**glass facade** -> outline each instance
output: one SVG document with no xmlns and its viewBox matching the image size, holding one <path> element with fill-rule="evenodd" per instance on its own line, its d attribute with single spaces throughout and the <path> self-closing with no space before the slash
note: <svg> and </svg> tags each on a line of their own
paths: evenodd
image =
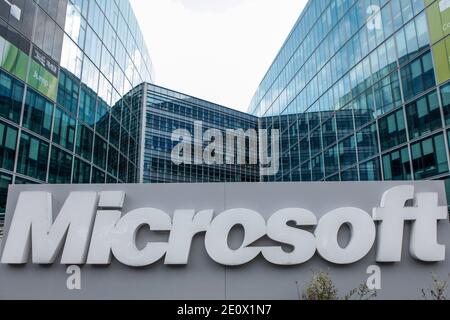
<svg viewBox="0 0 450 320">
<path fill-rule="evenodd" d="M 20 21 L 11 15 L 7 3 L 0 0 L 0 213 L 4 211 L 8 184 L 31 183 L 129 183 L 303 181 L 352 181 L 440 179 L 450 186 L 450 28 L 441 28 L 449 23 L 450 9 L 435 0 L 310 0 L 262 81 L 253 98 L 247 114 L 167 89 L 153 85 L 153 66 L 128 0 L 13 0 L 23 10 Z M 183 129 L 194 135 L 197 121 L 202 121 L 202 134 L 209 129 L 217 129 L 224 133 L 229 129 L 278 129 L 281 134 L 280 170 L 274 176 L 260 176 L 258 164 L 174 164 L 170 155 L 178 141 L 172 141 L 172 131 Z M 203 141 L 202 149 L 209 143 Z"/>
<path fill-rule="evenodd" d="M 194 122 L 198 121 L 202 122 L 201 129 L 202 138 L 207 130 L 212 129 L 219 130 L 225 141 L 226 129 L 258 130 L 258 121 L 257 117 L 189 96 L 151 84 L 144 84 L 146 95 L 145 108 L 146 116 L 142 182 L 147 183 L 174 183 L 239 182 L 259 182 L 259 166 L 250 164 L 248 157 L 248 145 L 246 145 L 246 165 L 230 164 L 193 164 L 195 163 L 177 165 L 172 161 L 171 152 L 180 141 L 172 141 L 172 132 L 180 129 L 187 130 L 191 137 L 192 145 L 201 146 L 202 152 L 211 141 L 199 142 L 195 137 Z M 192 147 L 191 159 L 194 159 L 194 147 Z M 234 155 L 237 159 L 236 149 Z"/>
<path fill-rule="evenodd" d="M 283 145 L 281 170 L 275 177 L 263 177 L 263 181 L 336 181 L 411 180 L 432 179 L 449 181 L 450 95 L 450 82 L 449 61 L 445 45 L 450 39 L 442 27 L 447 21 L 450 9 L 439 5 L 439 1 L 425 0 L 310 0 L 261 83 L 251 102 L 248 112 L 259 117 L 264 128 L 281 128 Z"/>
<path fill-rule="evenodd" d="M 132 89 L 144 82 L 152 82 L 153 67 L 139 27 L 128 0 L 11 0 L 21 11 L 20 19 L 10 14 L 10 8 L 6 1 L 0 1 L 0 215 L 4 212 L 8 185 L 31 183 L 134 183 L 139 181 L 142 104 L 135 99 L 139 89 Z"/>
</svg>

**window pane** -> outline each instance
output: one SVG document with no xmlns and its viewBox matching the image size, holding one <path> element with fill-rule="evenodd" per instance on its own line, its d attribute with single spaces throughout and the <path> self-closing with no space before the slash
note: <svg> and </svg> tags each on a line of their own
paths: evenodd
<svg viewBox="0 0 450 320">
<path fill-rule="evenodd" d="M 395 151 L 389 154 L 383 156 L 383 164 L 384 180 L 411 180 L 411 168 L 409 158 L 408 149 L 404 147 L 403 149 Z"/>
<path fill-rule="evenodd" d="M 15 128 L 0 122 L 0 167 L 7 170 L 12 171 L 14 170 L 14 165 L 15 157 L 17 142 L 17 136 L 18 130 Z"/>
<path fill-rule="evenodd" d="M 12 121 L 19 123 L 22 104 L 24 86 L 18 81 L 14 79 L 5 73 L 0 71 L 0 116 Z"/>
<path fill-rule="evenodd" d="M 24 113 L 23 124 L 24 127 L 35 132 L 44 137 L 49 139 L 50 137 L 53 113 L 53 104 L 32 90 L 28 89 L 26 97 Z"/>
<path fill-rule="evenodd" d="M 69 154 L 63 151 L 58 148 L 53 147 L 51 153 L 51 157 L 49 171 L 49 183 L 60 184 L 71 183 L 72 161 L 73 157 Z"/>
<path fill-rule="evenodd" d="M 389 149 L 405 142 L 406 142 L 406 132 L 404 122 L 403 110 L 401 109 L 379 120 L 379 128 L 380 142 L 382 151 Z"/>
<path fill-rule="evenodd" d="M 39 139 L 27 134 L 23 133 L 22 132 L 20 140 L 19 155 L 17 171 L 19 173 L 45 182 L 46 180 L 47 167 L 48 161 L 49 145 Z"/>
<path fill-rule="evenodd" d="M 415 178 L 419 180 L 427 178 L 444 173 L 448 172 L 447 152 L 445 146 L 444 138 L 442 134 L 431 138 L 430 138 L 415 144 L 411 146 Z"/>
<path fill-rule="evenodd" d="M 86 184 L 90 183 L 90 180 L 91 168 L 90 164 L 77 158 L 76 158 L 74 163 L 73 182 L 73 183 L 78 184 Z"/>
<path fill-rule="evenodd" d="M 441 113 L 440 112 L 439 104 L 436 92 L 432 92 L 416 101 L 407 105 L 406 110 L 408 121 L 409 131 L 411 139 L 417 138 L 423 135 L 431 132 L 442 127 Z"/>
<path fill-rule="evenodd" d="M 377 181 L 381 180 L 381 175 L 380 162 L 378 158 L 375 159 L 360 165 L 360 177 L 361 181 Z"/>
</svg>

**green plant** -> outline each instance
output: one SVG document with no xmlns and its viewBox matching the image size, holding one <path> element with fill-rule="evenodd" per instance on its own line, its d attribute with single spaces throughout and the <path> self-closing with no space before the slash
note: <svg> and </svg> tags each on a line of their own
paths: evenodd
<svg viewBox="0 0 450 320">
<path fill-rule="evenodd" d="M 432 274 L 432 288 L 424 289 L 421 290 L 423 299 L 428 300 L 447 300 L 448 298 L 448 280 L 443 281 L 439 280 L 435 274 Z"/>
<path fill-rule="evenodd" d="M 344 297 L 344 300 L 350 300 L 356 296 L 359 300 L 369 300 L 373 299 L 377 297 L 377 292 L 374 290 L 369 289 L 367 285 L 362 283 L 359 287 L 354 289 L 349 292 L 349 294 Z"/>
<path fill-rule="evenodd" d="M 313 277 L 311 281 L 307 287 L 305 292 L 301 295 L 303 300 L 338 300 L 338 291 L 335 287 L 328 273 L 321 271 L 319 272 L 313 272 Z"/>
<path fill-rule="evenodd" d="M 368 300 L 376 298 L 377 294 L 375 290 L 370 290 L 366 284 L 362 284 L 358 287 L 350 291 L 347 295 L 342 298 L 339 297 L 338 290 L 334 285 L 329 273 L 322 271 L 313 271 L 313 276 L 311 280 L 306 287 L 306 290 L 301 294 L 297 282 L 297 288 L 299 296 L 299 299 L 306 300 L 348 300 L 355 299 L 355 297 L 360 300 Z"/>
</svg>

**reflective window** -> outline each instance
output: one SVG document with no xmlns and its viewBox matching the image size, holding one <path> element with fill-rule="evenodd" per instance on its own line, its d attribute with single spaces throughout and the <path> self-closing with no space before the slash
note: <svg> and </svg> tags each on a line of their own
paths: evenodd
<svg viewBox="0 0 450 320">
<path fill-rule="evenodd" d="M 95 124 L 96 122 L 96 133 L 100 134 L 103 138 L 108 139 L 109 123 L 109 113 L 107 104 L 102 101 L 99 100 L 97 106 Z"/>
<path fill-rule="evenodd" d="M 407 137 L 406 135 L 406 131 L 403 112 L 403 109 L 401 109 L 379 120 L 379 128 L 380 142 L 382 151 L 389 149 L 405 142 Z"/>
<path fill-rule="evenodd" d="M 391 180 L 411 180 L 411 165 L 409 159 L 408 148 L 403 148 L 403 149 L 395 151 L 387 155 L 383 156 L 383 165 L 384 179 L 388 181 Z"/>
<path fill-rule="evenodd" d="M 0 168 L 12 171 L 14 170 L 15 152 L 16 154 L 17 138 L 18 131 L 17 129 L 2 122 L 0 122 Z"/>
<path fill-rule="evenodd" d="M 35 137 L 22 132 L 20 140 L 19 155 L 17 166 L 17 172 L 19 173 L 45 182 L 46 178 L 48 159 L 49 147 L 48 143 L 46 143 Z"/>
<path fill-rule="evenodd" d="M 28 129 L 46 138 L 50 139 L 50 135 L 52 123 L 53 111 L 53 104 L 38 94 L 33 91 L 29 89 L 27 91 L 25 105 L 24 109 L 23 126 Z"/>
<path fill-rule="evenodd" d="M 335 173 L 339 170 L 339 157 L 338 148 L 339 147 L 335 146 L 331 148 L 324 152 L 325 176 L 329 176 Z"/>
<path fill-rule="evenodd" d="M 443 173 L 448 172 L 447 151 L 445 144 L 443 135 L 441 134 L 415 144 L 411 145 L 412 159 L 415 179 L 419 180 Z"/>
<path fill-rule="evenodd" d="M 96 168 L 93 168 L 92 173 L 92 178 L 91 183 L 104 184 L 106 176 L 104 172 Z"/>
<path fill-rule="evenodd" d="M 336 112 L 336 118 L 338 135 L 338 139 L 345 137 L 354 132 L 353 114 L 352 110 L 340 110 Z"/>
<path fill-rule="evenodd" d="M 82 63 L 83 59 L 83 54 L 80 48 L 66 35 L 64 35 L 63 46 L 62 48 L 61 67 L 66 69 L 73 74 L 78 78 L 81 78 Z"/>
<path fill-rule="evenodd" d="M 7 195 L 9 185 L 12 183 L 12 176 L 2 173 L 0 173 L 0 214 L 4 214 L 6 209 Z"/>
<path fill-rule="evenodd" d="M 372 160 L 364 163 L 360 165 L 360 180 L 363 181 L 377 181 L 381 180 L 381 173 L 380 162 L 378 158 L 376 158 Z"/>
<path fill-rule="evenodd" d="M 36 27 L 34 35 L 34 43 L 42 49 L 48 55 L 53 59 L 60 62 L 61 54 L 61 45 L 63 41 L 64 32 L 45 12 L 38 7 L 36 18 L 36 25 L 42 27 Z"/>
<path fill-rule="evenodd" d="M 339 144 L 339 149 L 340 159 L 341 169 L 345 168 L 352 165 L 356 163 L 357 159 L 356 152 L 356 145 L 355 136 L 350 136 L 352 137 L 348 138 Z"/>
<path fill-rule="evenodd" d="M 408 120 L 408 124 L 410 139 L 418 138 L 423 135 L 431 132 L 442 127 L 442 122 L 438 99 L 436 92 L 432 92 L 416 101 L 407 105 L 406 110 Z"/>
<path fill-rule="evenodd" d="M 83 86 L 81 93 L 79 111 L 78 118 L 87 124 L 92 127 L 94 127 L 95 121 L 96 102 L 95 93 Z"/>
<path fill-rule="evenodd" d="M 358 128 L 375 119 L 375 109 L 372 90 L 368 90 L 362 94 L 354 100 L 354 109 L 355 123 L 357 128 Z"/>
<path fill-rule="evenodd" d="M 117 177 L 118 171 L 118 152 L 114 147 L 110 146 L 109 145 L 108 158 L 108 172 L 116 177 Z"/>
<path fill-rule="evenodd" d="M 14 79 L 5 73 L 0 71 L 0 116 L 12 121 L 19 123 L 22 104 L 24 86 L 18 81 Z"/>
<path fill-rule="evenodd" d="M 401 100 L 400 86 L 397 71 L 388 76 L 382 80 L 375 84 L 374 89 L 377 112 L 380 115 L 390 111 L 401 105 L 402 101 Z"/>
<path fill-rule="evenodd" d="M 63 147 L 73 152 L 74 145 L 76 124 L 76 120 L 68 114 L 58 108 L 56 108 L 55 114 L 53 134 L 53 142 L 58 144 Z"/>
<path fill-rule="evenodd" d="M 442 100 L 443 108 L 445 119 L 447 125 L 450 125 L 450 83 L 442 87 L 441 88 L 441 96 Z"/>
<path fill-rule="evenodd" d="M 91 168 L 90 164 L 84 161 L 77 158 L 75 158 L 74 164 L 73 179 L 73 183 L 78 184 L 86 184 L 90 183 Z"/>
<path fill-rule="evenodd" d="M 353 167 L 341 173 L 341 181 L 357 181 L 359 180 L 358 175 L 358 171 L 357 167 Z"/>
<path fill-rule="evenodd" d="M 309 160 L 308 162 L 304 163 L 301 167 L 301 173 L 302 181 L 307 182 L 311 181 L 311 168 Z"/>
<path fill-rule="evenodd" d="M 71 183 L 72 162 L 73 156 L 66 152 L 56 147 L 52 147 L 51 154 L 49 170 L 49 177 L 48 182 L 55 184 L 66 184 Z"/>
<path fill-rule="evenodd" d="M 336 125 L 335 118 L 333 117 L 323 124 L 322 128 L 323 146 L 325 148 L 335 143 L 337 138 L 336 131 Z"/>
<path fill-rule="evenodd" d="M 119 147 L 120 133 L 120 123 L 113 117 L 111 117 L 110 120 L 110 133 L 109 131 L 110 137 L 110 143 L 114 145 L 114 146 L 118 148 Z"/>
<path fill-rule="evenodd" d="M 65 71 L 61 70 L 59 78 L 58 101 L 59 104 L 67 110 L 75 115 L 77 114 L 77 108 L 79 96 L 79 86 L 78 81 L 71 76 L 67 73 Z"/>
<path fill-rule="evenodd" d="M 78 126 L 77 130 L 76 153 L 80 156 L 89 161 L 91 160 L 92 156 L 93 141 L 94 135 L 92 131 L 86 126 L 79 123 Z"/>
<path fill-rule="evenodd" d="M 322 156 L 323 155 L 319 155 L 311 161 L 312 173 L 312 180 L 315 181 L 320 181 L 324 179 L 323 163 Z"/>
<path fill-rule="evenodd" d="M 105 141 L 97 135 L 96 134 L 95 141 L 93 160 L 94 164 L 103 169 L 106 169 L 107 157 L 107 145 L 106 141 Z"/>
<path fill-rule="evenodd" d="M 358 150 L 359 160 L 362 161 L 375 155 L 379 152 L 377 131 L 376 128 L 376 124 L 372 124 L 364 128 L 357 133 L 357 138 Z"/>
<path fill-rule="evenodd" d="M 430 52 L 429 52 L 413 61 L 406 66 L 401 69 L 403 89 L 405 100 L 407 101 L 424 91 L 430 88 L 435 85 L 435 77 L 431 54 Z"/>
</svg>

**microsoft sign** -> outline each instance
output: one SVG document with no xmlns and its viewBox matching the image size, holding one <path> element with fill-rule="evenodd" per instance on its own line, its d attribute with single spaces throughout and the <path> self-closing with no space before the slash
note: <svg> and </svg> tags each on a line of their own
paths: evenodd
<svg viewBox="0 0 450 320">
<path fill-rule="evenodd" d="M 240 287 L 238 280 L 247 285 L 248 290 L 234 292 L 238 300 L 244 292 L 247 298 L 261 297 L 260 288 L 266 288 L 269 298 L 274 282 L 280 281 L 282 298 L 294 298 L 288 284 L 308 275 L 308 270 L 320 268 L 337 272 L 349 287 L 367 277 L 367 269 L 381 272 L 380 296 L 406 298 L 423 287 L 430 274 L 449 270 L 448 253 L 450 244 L 448 215 L 444 187 L 441 182 L 396 183 L 376 182 L 371 183 L 327 183 L 172 185 L 12 186 L 9 195 L 6 217 L 6 231 L 1 253 L 0 278 L 7 284 L 0 289 L 0 299 L 15 293 L 29 298 L 41 293 L 46 280 L 58 283 L 58 277 L 64 277 L 63 267 L 73 270 L 75 265 L 89 281 L 78 294 L 82 299 L 104 290 L 111 286 L 125 288 L 113 296 L 123 298 L 135 294 L 139 297 L 163 298 L 165 289 L 153 284 L 137 293 L 131 292 L 127 278 L 136 282 L 172 281 L 177 279 L 196 296 L 206 298 L 220 291 L 216 286 Z M 70 297 L 62 279 L 61 286 L 47 294 Z M 209 282 L 197 292 L 199 271 Z M 29 285 L 31 289 L 21 293 L 19 289 Z M 104 276 L 111 280 L 108 286 L 103 283 Z M 227 272 L 227 280 L 223 283 L 223 271 Z M 175 292 L 173 298 L 184 297 Z"/>
</svg>

